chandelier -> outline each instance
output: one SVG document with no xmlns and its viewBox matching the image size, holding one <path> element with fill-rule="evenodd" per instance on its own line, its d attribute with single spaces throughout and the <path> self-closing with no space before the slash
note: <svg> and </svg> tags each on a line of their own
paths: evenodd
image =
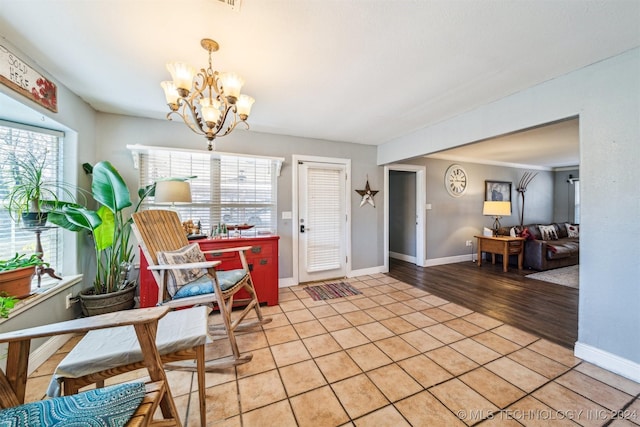
<svg viewBox="0 0 640 427">
<path fill-rule="evenodd" d="M 209 53 L 209 61 L 207 69 L 202 68 L 199 73 L 190 65 L 178 62 L 168 63 L 167 68 L 171 74 L 173 81 L 164 81 L 160 84 L 164 90 L 167 103 L 171 111 L 167 115 L 167 119 L 171 121 L 174 114 L 180 117 L 189 128 L 197 134 L 204 135 L 208 142 L 208 150 L 215 150 L 214 141 L 216 137 L 226 136 L 234 130 L 238 123 L 243 123 L 249 129 L 247 121 L 252 106 L 255 101 L 252 97 L 240 93 L 244 80 L 235 73 L 221 73 L 212 69 L 211 54 L 219 49 L 218 43 L 210 39 L 203 39 L 200 44 Z"/>
</svg>

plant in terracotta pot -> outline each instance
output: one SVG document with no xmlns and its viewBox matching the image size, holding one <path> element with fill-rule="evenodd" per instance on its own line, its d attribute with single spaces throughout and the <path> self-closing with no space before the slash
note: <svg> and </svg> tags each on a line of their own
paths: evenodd
<svg viewBox="0 0 640 427">
<path fill-rule="evenodd" d="M 74 186 L 57 180 L 47 169 L 47 152 L 45 151 L 35 153 L 30 151 L 24 152 L 11 147 L 3 147 L 2 166 L 2 179 L 3 183 L 9 191 L 5 201 L 5 205 L 14 221 L 18 222 L 22 221 L 25 226 L 42 226 L 46 224 L 48 211 L 55 210 L 63 198 L 75 201 Z"/>
<path fill-rule="evenodd" d="M 18 298 L 22 298 L 31 294 L 31 281 L 37 267 L 42 266 L 48 266 L 49 264 L 45 262 L 36 254 L 29 256 L 16 253 L 15 256 L 7 260 L 0 260 L 0 292 Z"/>
<path fill-rule="evenodd" d="M 132 218 L 126 211 L 133 206 L 128 188 L 123 178 L 111 163 L 103 160 L 94 166 L 83 164 L 84 170 L 92 175 L 91 193 L 98 206 L 96 211 L 77 204 L 60 202 L 58 210 L 49 214 L 49 222 L 71 231 L 88 231 L 91 235 L 94 247 L 96 275 L 93 281 L 93 287 L 80 292 L 80 296 L 85 314 L 90 315 L 133 308 L 136 282 L 129 277 L 134 256 L 133 247 L 130 243 Z M 138 210 L 143 200 L 154 192 L 155 185 L 150 185 L 138 191 L 140 200 L 133 210 L 134 212 Z M 87 306 L 94 304 L 98 306 L 94 309 Z M 115 301 L 101 301 L 107 299 Z"/>
</svg>

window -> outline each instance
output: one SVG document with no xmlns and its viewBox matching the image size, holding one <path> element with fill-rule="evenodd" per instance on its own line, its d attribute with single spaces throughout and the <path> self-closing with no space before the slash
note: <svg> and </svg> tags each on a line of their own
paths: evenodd
<svg viewBox="0 0 640 427">
<path fill-rule="evenodd" d="M 50 182 L 62 181 L 63 173 L 63 144 L 63 134 L 60 132 L 32 127 L 4 121 L 0 121 L 0 200 L 5 201 L 10 190 L 16 183 L 19 178 L 12 169 L 9 160 L 13 155 L 20 157 L 32 152 L 38 159 L 46 155 L 46 162 L 43 174 L 45 179 Z M 22 223 L 18 224 L 12 219 L 8 210 L 4 206 L 0 211 L 0 259 L 10 258 L 17 253 L 30 255 L 36 252 L 36 236 L 34 231 L 23 227 Z M 41 242 L 45 261 L 49 262 L 56 271 L 62 271 L 62 229 L 52 227 L 41 231 Z"/>
<path fill-rule="evenodd" d="M 165 149 L 151 147 L 129 146 L 139 157 L 139 183 L 141 187 L 149 185 L 160 179 L 170 177 L 196 177 L 189 179 L 193 201 L 188 204 L 179 204 L 173 207 L 178 211 L 183 221 L 192 220 L 196 223 L 200 222 L 202 232 L 208 234 L 215 225 L 222 223 L 229 225 L 254 225 L 253 231 L 258 234 L 266 234 L 275 233 L 277 229 L 277 179 L 282 159 L 190 150 Z M 159 206 L 154 203 L 154 199 L 150 197 L 143 202 L 142 208 L 151 208 Z"/>
</svg>

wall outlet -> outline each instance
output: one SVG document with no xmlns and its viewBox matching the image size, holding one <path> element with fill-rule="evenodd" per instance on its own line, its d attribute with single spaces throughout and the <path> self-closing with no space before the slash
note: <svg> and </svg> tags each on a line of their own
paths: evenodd
<svg viewBox="0 0 640 427">
<path fill-rule="evenodd" d="M 73 296 L 72 293 L 70 293 L 65 296 L 65 305 L 66 309 L 69 309 L 71 307 L 72 301 Z"/>
<path fill-rule="evenodd" d="M 472 240 L 466 240 L 466 245 L 467 247 L 472 246 Z"/>
</svg>

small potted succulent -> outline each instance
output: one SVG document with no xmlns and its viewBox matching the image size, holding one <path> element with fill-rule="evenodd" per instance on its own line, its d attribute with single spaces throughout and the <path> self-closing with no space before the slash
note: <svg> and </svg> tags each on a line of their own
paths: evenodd
<svg viewBox="0 0 640 427">
<path fill-rule="evenodd" d="M 29 256 L 16 253 L 15 256 L 7 260 L 0 260 L 0 291 L 12 297 L 21 298 L 28 296 L 31 292 L 31 281 L 37 267 L 42 266 L 48 266 L 49 264 L 45 262 L 36 254 Z"/>
</svg>

